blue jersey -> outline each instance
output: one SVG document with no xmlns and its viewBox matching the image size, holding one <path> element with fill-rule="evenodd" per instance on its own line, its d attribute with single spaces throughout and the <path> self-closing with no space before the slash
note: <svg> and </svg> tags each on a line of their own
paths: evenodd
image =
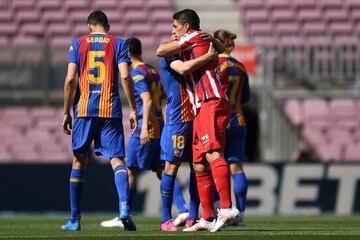
<svg viewBox="0 0 360 240">
<path fill-rule="evenodd" d="M 153 106 L 151 113 L 150 111 L 149 128 L 149 137 L 152 139 L 159 139 L 161 131 L 163 119 L 162 120 L 161 101 L 165 96 L 161 83 L 159 74 L 155 68 L 148 64 L 141 62 L 132 69 L 131 74 L 134 84 L 135 95 L 137 110 L 137 115 L 139 119 L 142 119 L 143 113 L 143 103 L 140 95 L 145 92 L 149 92 L 151 95 Z M 136 136 L 141 132 L 139 127 L 138 130 L 135 134 Z"/>
<path fill-rule="evenodd" d="M 221 76 L 221 82 L 223 86 L 224 90 L 228 97 L 231 104 L 231 117 L 230 122 L 228 127 L 239 126 L 246 126 L 245 121 L 242 110 L 242 104 L 247 103 L 250 98 L 250 92 L 248 76 L 244 66 L 234 58 L 227 54 L 219 54 L 219 60 Z"/>
<path fill-rule="evenodd" d="M 111 35 L 104 33 L 92 33 L 73 40 L 69 50 L 69 63 L 75 63 L 78 68 L 78 73 L 79 79 L 74 101 L 74 117 L 91 117 L 114 118 L 122 118 L 121 106 L 118 88 L 118 65 L 122 62 L 131 63 L 128 53 L 127 45 L 126 41 Z"/>
<path fill-rule="evenodd" d="M 162 79 L 165 92 L 167 96 L 166 117 L 165 125 L 171 125 L 188 122 L 194 120 L 191 112 L 191 104 L 189 100 L 186 88 L 186 83 L 182 76 L 178 74 L 170 68 L 170 63 L 176 60 L 180 60 L 180 56 L 176 56 L 168 57 L 167 58 L 161 57 L 160 60 L 160 72 Z"/>
</svg>

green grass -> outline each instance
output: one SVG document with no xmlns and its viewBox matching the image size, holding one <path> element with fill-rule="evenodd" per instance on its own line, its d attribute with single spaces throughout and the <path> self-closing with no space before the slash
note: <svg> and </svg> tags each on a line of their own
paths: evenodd
<svg viewBox="0 0 360 240">
<path fill-rule="evenodd" d="M 0 217 L 0 239 L 169 239 L 173 240 L 178 239 L 217 239 L 221 240 L 230 239 L 234 240 L 239 239 L 249 240 L 256 239 L 300 239 L 304 240 L 313 239 L 360 239 L 360 216 L 340 217 L 330 215 L 299 217 L 300 216 L 286 217 L 273 216 L 265 217 L 247 217 L 246 222 L 247 226 L 243 228 L 228 227 L 217 233 L 198 232 L 194 233 L 185 233 L 180 231 L 175 233 L 167 233 L 159 232 L 159 218 L 153 218 L 135 217 L 134 220 L 137 225 L 138 231 L 134 232 L 124 232 L 117 228 L 107 229 L 101 227 L 98 222 L 114 217 L 107 215 L 83 215 L 82 222 L 82 230 L 75 232 L 65 232 L 60 230 L 60 226 L 65 221 L 59 216 L 37 216 L 26 216 Z"/>
</svg>

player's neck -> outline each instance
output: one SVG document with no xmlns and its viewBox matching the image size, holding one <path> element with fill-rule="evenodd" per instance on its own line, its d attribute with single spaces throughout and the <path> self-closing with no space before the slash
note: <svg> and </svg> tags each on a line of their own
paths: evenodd
<svg viewBox="0 0 360 240">
<path fill-rule="evenodd" d="M 95 27 L 91 29 L 90 34 L 101 33 L 106 33 L 105 29 L 102 27 Z"/>
<path fill-rule="evenodd" d="M 134 68 L 138 65 L 142 63 L 143 63 L 143 61 L 141 57 L 131 57 L 132 67 Z"/>
</svg>

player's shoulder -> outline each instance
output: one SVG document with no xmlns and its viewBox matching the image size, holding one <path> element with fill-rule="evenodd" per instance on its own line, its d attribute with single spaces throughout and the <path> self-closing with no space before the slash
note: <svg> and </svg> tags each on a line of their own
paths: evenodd
<svg viewBox="0 0 360 240">
<path fill-rule="evenodd" d="M 199 33 L 200 32 L 196 31 L 192 30 L 193 31 L 190 31 L 181 36 L 179 41 L 180 43 L 189 41 L 194 40 L 198 40 L 200 38 Z"/>
<path fill-rule="evenodd" d="M 153 66 L 147 63 L 144 65 L 147 67 L 147 71 L 154 76 L 154 75 L 159 77 L 160 75 L 157 69 L 158 68 L 156 68 Z"/>
<path fill-rule="evenodd" d="M 134 68 L 133 70 L 132 68 L 131 74 L 133 81 L 136 83 L 140 81 L 145 79 L 146 73 L 142 70 L 138 68 Z"/>
<path fill-rule="evenodd" d="M 221 63 L 226 62 L 229 55 L 225 53 L 221 53 L 217 56 L 219 56 L 219 62 Z"/>
<path fill-rule="evenodd" d="M 137 64 L 137 66 L 133 69 L 137 72 L 141 72 L 140 73 L 146 74 L 149 69 L 149 66 L 151 66 L 147 64 L 143 62 L 144 63 Z"/>
<path fill-rule="evenodd" d="M 77 46 L 80 42 L 82 38 L 83 37 L 75 37 L 77 38 L 73 38 L 71 41 L 71 45 L 73 46 Z"/>
<path fill-rule="evenodd" d="M 116 47 L 120 47 L 121 48 L 123 47 L 127 49 L 127 44 L 126 40 L 118 36 L 111 34 L 106 34 L 106 37 L 110 39 L 110 41 L 114 43 Z"/>
<path fill-rule="evenodd" d="M 231 60 L 235 63 L 233 64 L 239 69 L 244 72 L 246 72 L 246 70 L 245 65 L 236 59 L 232 57 L 231 56 Z"/>
<path fill-rule="evenodd" d="M 118 36 L 114 35 L 108 35 L 110 36 L 117 42 L 126 44 L 126 40 Z"/>
<path fill-rule="evenodd" d="M 142 64 L 140 64 L 138 65 L 131 70 L 131 74 L 134 81 L 135 82 L 142 80 L 147 76 L 147 72 L 146 67 Z"/>
</svg>

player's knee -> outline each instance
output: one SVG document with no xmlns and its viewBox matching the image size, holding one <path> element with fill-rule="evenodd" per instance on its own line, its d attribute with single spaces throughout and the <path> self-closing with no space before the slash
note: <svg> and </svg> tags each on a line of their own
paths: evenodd
<svg viewBox="0 0 360 240">
<path fill-rule="evenodd" d="M 210 171 L 211 168 L 210 167 L 208 163 L 206 162 L 208 161 L 204 161 L 204 160 L 198 163 L 193 163 L 193 168 L 195 173 L 200 173 L 208 171 Z"/>
<path fill-rule="evenodd" d="M 225 157 L 224 156 L 221 150 L 214 150 L 216 151 L 211 151 L 206 153 L 205 156 L 207 161 L 210 162 L 221 157 Z"/>
<path fill-rule="evenodd" d="M 79 153 L 74 153 L 73 164 L 72 163 L 73 167 L 73 168 L 80 169 L 84 169 L 86 167 L 87 163 L 87 157 Z"/>
<path fill-rule="evenodd" d="M 110 163 L 113 169 L 114 169 L 118 166 L 120 165 L 124 165 L 125 167 L 125 162 L 123 158 L 112 158 L 111 160 L 110 158 Z"/>
<path fill-rule="evenodd" d="M 243 168 L 242 164 L 239 162 L 233 162 L 231 163 L 230 164 L 230 170 L 232 175 L 240 173 L 244 171 Z"/>
<path fill-rule="evenodd" d="M 180 161 L 175 161 L 177 162 L 166 162 L 165 167 L 165 168 L 164 172 L 169 175 L 175 176 L 177 174 L 179 167 L 181 163 Z"/>
</svg>

